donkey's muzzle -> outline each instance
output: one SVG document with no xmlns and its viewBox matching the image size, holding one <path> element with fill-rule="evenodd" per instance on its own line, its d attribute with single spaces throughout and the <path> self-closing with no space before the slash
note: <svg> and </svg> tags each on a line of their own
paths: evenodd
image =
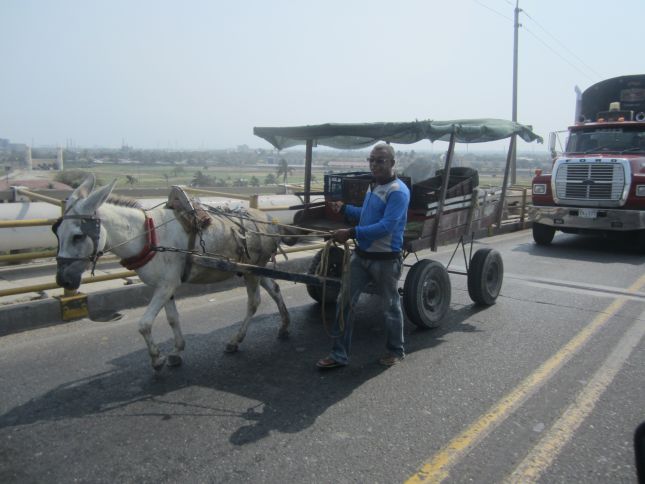
<svg viewBox="0 0 645 484">
<path fill-rule="evenodd" d="M 81 277 L 88 264 L 86 260 L 72 259 L 57 258 L 57 266 L 56 281 L 58 285 L 66 289 L 78 289 L 81 283 Z"/>
</svg>

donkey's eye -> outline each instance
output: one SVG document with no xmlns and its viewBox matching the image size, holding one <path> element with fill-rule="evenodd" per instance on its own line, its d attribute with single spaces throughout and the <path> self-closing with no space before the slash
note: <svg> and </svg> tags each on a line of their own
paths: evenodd
<svg viewBox="0 0 645 484">
<path fill-rule="evenodd" d="M 83 234 L 74 234 L 72 238 L 73 243 L 78 243 L 84 240 L 86 236 Z"/>
</svg>

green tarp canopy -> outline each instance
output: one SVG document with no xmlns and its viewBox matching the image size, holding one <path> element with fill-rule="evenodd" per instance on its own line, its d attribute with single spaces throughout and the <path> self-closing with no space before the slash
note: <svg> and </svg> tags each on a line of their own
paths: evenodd
<svg viewBox="0 0 645 484">
<path fill-rule="evenodd" d="M 516 134 L 526 142 L 537 141 L 541 143 L 543 139 L 535 134 L 530 126 L 499 119 L 465 119 L 463 120 L 441 121 L 430 120 L 395 123 L 367 123 L 345 124 L 332 123 L 294 127 L 254 127 L 254 134 L 266 140 L 278 150 L 304 144 L 310 139 L 315 144 L 341 149 L 353 149 L 367 147 L 380 141 L 404 144 L 410 144 L 423 140 L 438 141 L 436 140 L 448 141 L 454 131 L 458 143 L 477 143 L 501 140 Z"/>
</svg>

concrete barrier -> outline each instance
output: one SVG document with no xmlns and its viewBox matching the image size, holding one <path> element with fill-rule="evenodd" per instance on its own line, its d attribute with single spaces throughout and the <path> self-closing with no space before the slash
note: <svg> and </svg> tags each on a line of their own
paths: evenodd
<svg viewBox="0 0 645 484">
<path fill-rule="evenodd" d="M 14 304 L 0 308 L 0 336 L 65 323 L 62 318 L 59 300 L 54 298 L 45 299 Z M 89 320 L 102 321 L 108 320 L 121 310 L 137 307 L 146 306 L 151 300 L 153 289 L 142 283 L 137 283 L 132 285 L 96 291 L 87 294 L 89 315 Z M 209 284 L 186 284 L 179 287 L 176 294 L 177 299 L 204 294 L 220 292 L 243 286 L 243 278 L 235 276 L 219 283 Z M 305 273 L 309 267 L 314 252 L 290 254 L 288 260 L 278 261 L 276 269 L 297 273 Z"/>
</svg>

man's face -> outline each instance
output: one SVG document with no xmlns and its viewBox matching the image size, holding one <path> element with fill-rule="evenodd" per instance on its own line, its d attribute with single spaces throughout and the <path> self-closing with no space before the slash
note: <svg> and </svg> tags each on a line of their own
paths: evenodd
<svg viewBox="0 0 645 484">
<path fill-rule="evenodd" d="M 385 149 L 374 148 L 370 153 L 369 162 L 370 169 L 376 181 L 379 182 L 385 181 L 389 179 L 393 176 L 393 171 L 394 161 L 390 153 Z"/>
</svg>

